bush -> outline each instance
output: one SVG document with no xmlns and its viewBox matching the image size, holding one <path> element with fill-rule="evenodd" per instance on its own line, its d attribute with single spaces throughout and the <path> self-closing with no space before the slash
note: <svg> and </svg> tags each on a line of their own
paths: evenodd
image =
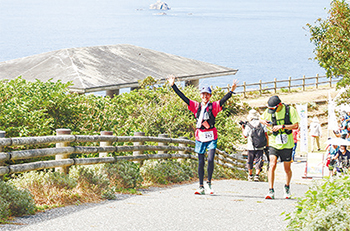
<svg viewBox="0 0 350 231">
<path fill-rule="evenodd" d="M 350 177 L 346 174 L 345 176 L 326 178 L 314 182 L 313 184 L 305 194 L 304 198 L 298 198 L 298 204 L 295 212 L 287 215 L 287 219 L 290 220 L 287 228 L 290 230 L 350 230 L 350 202 L 349 198 L 350 186 Z"/>
<path fill-rule="evenodd" d="M 103 171 L 103 165 L 95 165 L 93 166 L 75 166 L 70 169 L 69 176 L 74 179 L 78 182 L 77 188 L 81 191 L 91 194 L 95 194 L 96 199 L 115 199 L 114 191 L 110 189 L 110 185 L 109 180 L 107 176 Z"/>
<path fill-rule="evenodd" d="M 34 200 L 37 205 L 42 205 L 57 206 L 74 203 L 79 197 L 73 190 L 77 185 L 77 181 L 71 178 L 67 175 L 57 172 L 47 171 L 49 172 L 39 171 L 32 171 L 24 173 L 20 176 L 11 180 L 12 183 L 18 187 L 27 189 L 31 192 L 34 197 Z"/>
<path fill-rule="evenodd" d="M 140 187 L 143 180 L 142 176 L 141 175 L 139 165 L 134 163 L 135 162 L 124 161 L 120 161 L 114 164 L 105 164 L 104 168 L 104 172 L 106 173 L 108 178 L 109 178 L 111 185 L 117 188 L 136 188 Z"/>
<path fill-rule="evenodd" d="M 32 196 L 28 190 L 21 189 L 17 189 L 14 185 L 0 181 L 0 222 L 6 220 L 10 216 L 20 216 L 28 214 L 34 214 L 36 208 L 35 207 L 34 201 Z"/>
<path fill-rule="evenodd" d="M 157 161 L 147 161 L 140 170 L 145 180 L 148 181 L 161 184 L 176 183 L 189 180 L 194 175 L 193 171 L 190 167 L 186 165 L 182 165 L 175 160 L 161 160 Z"/>
</svg>

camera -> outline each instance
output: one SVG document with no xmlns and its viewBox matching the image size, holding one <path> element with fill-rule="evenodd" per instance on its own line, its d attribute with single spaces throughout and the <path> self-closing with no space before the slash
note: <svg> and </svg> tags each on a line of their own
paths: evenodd
<svg viewBox="0 0 350 231">
<path fill-rule="evenodd" d="M 239 121 L 239 124 L 244 127 L 245 127 L 248 122 L 249 121 Z"/>
</svg>

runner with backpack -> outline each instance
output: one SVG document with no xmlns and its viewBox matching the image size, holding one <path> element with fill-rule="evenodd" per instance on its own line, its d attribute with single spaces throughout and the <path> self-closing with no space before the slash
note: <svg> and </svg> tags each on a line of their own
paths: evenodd
<svg viewBox="0 0 350 231">
<path fill-rule="evenodd" d="M 292 129 L 297 129 L 299 126 L 300 119 L 299 115 L 297 111 L 294 107 L 287 105 L 283 104 L 278 96 L 271 96 L 268 101 L 268 107 L 260 117 L 260 122 L 273 130 L 269 136 L 269 149 L 270 165 L 268 173 L 269 191 L 265 198 L 266 199 L 274 199 L 275 195 L 274 187 L 275 173 L 278 157 L 284 164 L 284 168 L 286 175 L 286 183 L 284 187 L 284 198 L 291 199 L 290 184 L 292 176 L 291 164 L 292 158 L 292 150 L 294 146 L 294 142 L 292 133 Z"/>
<path fill-rule="evenodd" d="M 204 176 L 205 154 L 208 149 L 208 165 L 207 169 L 208 175 L 207 187 L 207 191 L 210 195 L 214 193 L 211 182 L 212 176 L 214 169 L 214 158 L 217 145 L 217 140 L 218 136 L 216 127 L 215 126 L 215 118 L 220 111 L 221 111 L 224 104 L 232 95 L 237 86 L 238 81 L 234 80 L 230 90 L 222 99 L 214 102 L 210 102 L 211 94 L 211 87 L 204 87 L 200 88 L 201 102 L 197 102 L 189 99 L 178 89 L 175 83 L 175 77 L 171 75 L 168 79 L 168 82 L 178 96 L 187 104 L 188 108 L 194 115 L 197 121 L 196 123 L 195 140 L 196 138 L 195 148 L 195 152 L 198 153 L 198 161 L 199 189 L 194 194 L 204 195 L 206 192 L 203 182 L 204 180 Z"/>
<path fill-rule="evenodd" d="M 263 158 L 263 152 L 265 147 L 268 146 L 268 141 L 267 130 L 266 126 L 260 123 L 259 120 L 260 114 L 255 110 L 253 109 L 249 111 L 248 118 L 248 122 L 242 124 L 242 132 L 244 137 L 248 139 L 247 147 L 248 155 L 247 161 L 248 175 L 248 181 L 253 181 L 259 182 L 259 175 L 262 169 L 264 163 Z M 253 166 L 254 160 L 256 164 L 255 167 L 256 173 L 253 179 Z"/>
</svg>

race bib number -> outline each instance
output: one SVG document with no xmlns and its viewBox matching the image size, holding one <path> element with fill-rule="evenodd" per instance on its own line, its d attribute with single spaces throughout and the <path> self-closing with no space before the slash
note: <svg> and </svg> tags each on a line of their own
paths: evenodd
<svg viewBox="0 0 350 231">
<path fill-rule="evenodd" d="M 214 140 L 214 132 L 212 131 L 203 132 L 199 131 L 198 136 L 199 134 L 199 138 L 201 142 L 208 142 Z"/>
<path fill-rule="evenodd" d="M 285 134 L 280 134 L 276 136 L 276 141 L 275 139 L 276 144 L 286 144 L 288 141 L 288 136 Z"/>
</svg>

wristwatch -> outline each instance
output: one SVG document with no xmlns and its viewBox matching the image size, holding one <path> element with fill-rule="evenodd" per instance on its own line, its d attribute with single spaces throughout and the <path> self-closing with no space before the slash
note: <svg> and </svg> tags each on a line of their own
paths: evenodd
<svg viewBox="0 0 350 231">
<path fill-rule="evenodd" d="M 283 129 L 285 129 L 285 125 L 283 123 L 282 128 Z"/>
</svg>

